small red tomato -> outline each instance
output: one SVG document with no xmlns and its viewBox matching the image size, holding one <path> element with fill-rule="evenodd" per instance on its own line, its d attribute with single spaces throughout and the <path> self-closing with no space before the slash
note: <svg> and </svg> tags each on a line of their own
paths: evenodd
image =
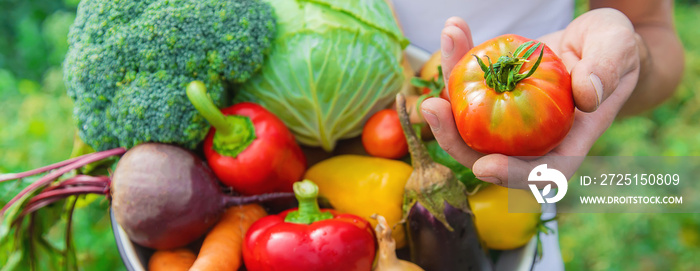
<svg viewBox="0 0 700 271">
<path fill-rule="evenodd" d="M 408 146 L 402 129 L 399 120 L 397 112 L 391 109 L 384 109 L 374 114 L 366 123 L 363 129 L 362 136 L 362 142 L 367 153 L 373 156 L 392 159 L 397 159 L 405 156 L 408 152 Z"/>
<path fill-rule="evenodd" d="M 464 140 L 472 149 L 484 153 L 498 153 L 514 156 L 541 156 L 555 148 L 567 135 L 573 123 L 574 117 L 574 105 L 570 75 L 560 58 L 545 45 L 516 35 L 504 35 L 485 42 L 469 51 L 459 62 L 452 71 L 448 83 L 453 113 L 459 133 Z"/>
<path fill-rule="evenodd" d="M 439 97 L 446 100 L 450 100 L 449 99 L 447 92 L 445 88 L 441 88 L 443 89 L 440 91 Z M 426 87 L 421 89 L 421 93 L 425 95 L 431 95 L 433 92 L 434 91 L 430 88 Z M 433 78 L 430 78 L 430 80 L 434 80 L 435 81 L 439 80 L 438 77 L 437 73 Z"/>
<path fill-rule="evenodd" d="M 441 61 L 441 51 L 439 50 L 432 54 L 428 61 L 424 63 L 419 73 L 419 78 L 427 82 L 435 82 L 440 88 L 439 97 L 440 97 L 446 100 L 449 100 L 447 91 L 442 80 Z M 429 87 L 421 87 L 421 93 L 425 95 L 433 94 L 434 89 Z"/>
</svg>

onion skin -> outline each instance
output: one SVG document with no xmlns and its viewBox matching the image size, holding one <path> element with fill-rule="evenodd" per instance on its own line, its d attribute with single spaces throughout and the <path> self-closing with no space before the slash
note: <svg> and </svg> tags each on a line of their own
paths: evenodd
<svg viewBox="0 0 700 271">
<path fill-rule="evenodd" d="M 395 241 L 392 237 L 392 230 L 389 226 L 385 218 L 376 214 L 371 217 L 378 221 L 375 231 L 378 243 L 377 263 L 373 270 L 374 271 L 425 271 L 414 263 L 398 259 L 396 255 L 396 245 Z M 403 225 L 397 225 L 400 227 Z"/>
</svg>

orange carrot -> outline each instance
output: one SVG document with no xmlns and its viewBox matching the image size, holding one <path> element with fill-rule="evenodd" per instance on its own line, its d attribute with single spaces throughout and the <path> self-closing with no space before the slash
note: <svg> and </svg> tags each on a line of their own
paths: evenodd
<svg viewBox="0 0 700 271">
<path fill-rule="evenodd" d="M 148 265 L 148 271 L 187 271 L 193 264 L 195 262 L 196 256 L 191 250 L 184 248 L 169 250 L 158 250 L 150 257 Z"/>
<path fill-rule="evenodd" d="M 228 270 L 235 271 L 239 269 L 242 263 L 242 244 L 247 230 L 255 221 L 267 215 L 262 206 L 255 204 L 246 205 L 230 207 L 226 212 L 221 219 L 207 235 L 200 250 L 199 254 L 195 262 L 189 271 L 223 271 Z"/>
</svg>

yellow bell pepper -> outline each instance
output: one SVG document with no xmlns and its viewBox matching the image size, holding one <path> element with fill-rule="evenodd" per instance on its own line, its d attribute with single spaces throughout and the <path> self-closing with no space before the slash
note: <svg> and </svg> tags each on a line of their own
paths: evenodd
<svg viewBox="0 0 700 271">
<path fill-rule="evenodd" d="M 333 208 L 341 212 L 353 214 L 367 219 L 376 228 L 377 221 L 369 218 L 375 213 L 385 217 L 387 221 L 394 229 L 392 235 L 396 242 L 397 248 L 403 247 L 405 243 L 405 232 L 403 224 L 397 225 L 401 220 L 403 215 L 402 207 L 404 191 L 404 187 L 412 171 L 412 167 L 404 162 L 381 158 L 356 155 L 340 155 L 325 160 L 311 167 L 306 173 L 304 178 L 312 181 L 319 186 L 319 195 L 329 201 Z"/>
<path fill-rule="evenodd" d="M 481 189 L 475 194 L 468 197 L 469 204 L 474 215 L 475 225 L 480 237 L 485 244 L 487 248 L 499 250 L 509 250 L 524 246 L 537 233 L 541 214 L 541 208 L 529 190 L 511 189 L 496 185 L 490 185 Z M 509 213 L 508 206 L 509 199 L 516 200 L 526 212 L 520 213 Z"/>
</svg>

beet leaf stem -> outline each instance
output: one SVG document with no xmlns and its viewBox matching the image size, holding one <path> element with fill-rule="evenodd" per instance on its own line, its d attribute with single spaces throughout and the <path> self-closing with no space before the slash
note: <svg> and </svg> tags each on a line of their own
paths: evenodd
<svg viewBox="0 0 700 271">
<path fill-rule="evenodd" d="M 49 184 L 54 180 L 66 173 L 91 163 L 113 156 L 122 154 L 126 152 L 126 148 L 117 148 L 109 150 L 95 153 L 87 155 L 82 158 L 77 160 L 72 163 L 58 169 L 49 173 L 25 188 L 7 203 L 0 211 L 0 215 L 4 214 L 6 210 L 25 195 Z"/>
</svg>

